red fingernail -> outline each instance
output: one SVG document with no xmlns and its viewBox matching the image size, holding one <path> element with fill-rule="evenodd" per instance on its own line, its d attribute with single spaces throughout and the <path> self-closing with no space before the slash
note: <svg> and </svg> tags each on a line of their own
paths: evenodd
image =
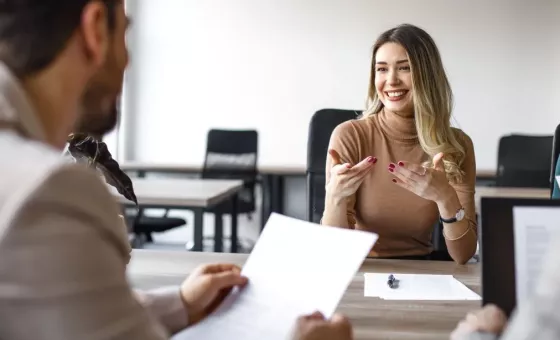
<svg viewBox="0 0 560 340">
<path fill-rule="evenodd" d="M 393 183 L 397 183 L 397 180 L 396 179 L 392 179 L 392 181 Z"/>
<path fill-rule="evenodd" d="M 377 158 L 375 157 L 373 157 L 372 163 L 376 164 L 375 163 L 377 162 Z"/>
<path fill-rule="evenodd" d="M 401 160 L 400 162 L 399 160 L 398 165 L 402 167 L 403 165 L 404 167 L 404 164 Z"/>
<path fill-rule="evenodd" d="M 353 167 L 349 164 L 346 164 L 347 169 L 348 168 L 349 168 Z"/>
<path fill-rule="evenodd" d="M 395 164 L 391 163 L 389 164 L 389 168 L 395 168 Z"/>
<path fill-rule="evenodd" d="M 371 163 L 374 162 L 374 158 L 370 156 L 371 157 L 368 157 L 367 161 Z"/>
<path fill-rule="evenodd" d="M 390 172 L 394 172 L 394 169 L 390 167 L 388 169 Z"/>
</svg>

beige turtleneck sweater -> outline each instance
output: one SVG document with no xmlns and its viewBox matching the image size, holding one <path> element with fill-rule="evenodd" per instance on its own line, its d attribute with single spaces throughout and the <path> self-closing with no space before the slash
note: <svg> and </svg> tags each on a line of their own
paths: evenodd
<svg viewBox="0 0 560 340">
<path fill-rule="evenodd" d="M 375 156 L 378 160 L 355 194 L 348 198 L 347 218 L 349 227 L 377 233 L 379 237 L 369 256 L 374 257 L 394 257 L 420 255 L 427 255 L 432 251 L 431 236 L 433 228 L 439 217 L 439 212 L 436 203 L 422 198 L 411 192 L 396 185 L 392 181 L 393 176 L 387 171 L 389 164 L 404 161 L 420 164 L 431 159 L 422 149 L 418 140 L 414 119 L 383 112 L 365 118 L 344 122 L 333 131 L 329 148 L 336 150 L 344 162 L 355 164 L 369 156 Z M 476 170 L 473 144 L 469 137 L 459 129 L 454 129 L 466 150 L 466 157 L 462 166 L 465 175 L 462 183 L 452 185 L 466 214 L 466 218 L 472 231 L 457 240 L 446 241 L 449 251 L 464 257 L 472 255 L 473 238 L 476 238 L 476 224 L 474 199 Z M 329 180 L 332 161 L 328 156 L 326 171 L 327 181 Z M 447 228 L 452 228 L 454 224 L 449 224 Z"/>
</svg>

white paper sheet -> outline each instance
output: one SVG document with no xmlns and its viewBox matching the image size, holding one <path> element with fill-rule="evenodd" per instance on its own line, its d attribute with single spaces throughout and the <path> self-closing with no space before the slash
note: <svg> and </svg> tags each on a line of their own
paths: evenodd
<svg viewBox="0 0 560 340">
<path fill-rule="evenodd" d="M 300 315 L 309 314 L 317 310 L 329 317 L 333 314 L 341 298 L 377 239 L 377 234 L 318 225 L 276 214 L 272 214 L 269 219 L 255 247 L 241 272 L 249 278 L 249 284 L 243 290 L 235 290 L 214 314 L 199 324 L 188 328 L 172 339 L 193 339 L 220 340 L 225 339 L 248 340 L 283 340 L 289 337 L 296 320 Z"/>
<path fill-rule="evenodd" d="M 471 290 L 466 286 L 451 275 L 406 274 L 390 273 L 365 273 L 364 297 L 377 297 L 387 300 L 479 300 L 480 296 Z M 390 288 L 387 282 L 390 274 L 393 274 L 398 281 L 398 288 Z"/>
<path fill-rule="evenodd" d="M 560 230 L 560 208 L 556 207 L 513 207 L 514 229 L 515 268 L 516 286 L 516 299 L 518 304 L 521 305 L 531 296 L 533 289 L 539 277 L 544 260 L 550 244 L 558 231 Z"/>
</svg>

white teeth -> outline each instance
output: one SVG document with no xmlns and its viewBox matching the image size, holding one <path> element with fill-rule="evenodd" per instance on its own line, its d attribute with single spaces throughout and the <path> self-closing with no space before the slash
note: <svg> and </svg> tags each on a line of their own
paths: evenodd
<svg viewBox="0 0 560 340">
<path fill-rule="evenodd" d="M 403 91 L 399 91 L 401 92 L 387 92 L 388 96 L 391 97 L 398 97 L 403 95 L 406 93 Z"/>
</svg>

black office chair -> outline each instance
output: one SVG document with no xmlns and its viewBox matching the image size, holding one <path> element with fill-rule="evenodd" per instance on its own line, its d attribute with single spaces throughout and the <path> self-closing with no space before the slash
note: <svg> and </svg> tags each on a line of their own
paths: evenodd
<svg viewBox="0 0 560 340">
<path fill-rule="evenodd" d="M 555 180 L 556 175 L 555 173 L 556 169 L 556 165 L 560 154 L 560 123 L 556 128 L 553 139 L 552 152 L 551 158 L 550 179 L 549 177 L 550 183 L 550 187 L 551 197 L 552 199 L 552 195 L 556 179 Z"/>
<path fill-rule="evenodd" d="M 243 180 L 244 184 L 243 188 L 238 194 L 237 214 L 248 214 L 250 219 L 255 212 L 256 208 L 255 189 L 257 181 L 258 171 L 257 167 L 258 157 L 258 132 L 255 130 L 228 130 L 212 129 L 208 133 L 205 159 L 201 177 L 207 179 L 236 179 Z M 232 213 L 232 207 L 229 201 L 204 210 L 215 214 L 216 218 L 221 218 L 223 215 Z M 250 248 L 251 244 L 244 247 Z"/>
<path fill-rule="evenodd" d="M 123 215 L 130 232 L 132 232 L 136 241 L 135 243 L 137 247 L 141 247 L 143 243 L 149 243 L 153 242 L 153 233 L 160 233 L 188 224 L 183 218 L 168 217 L 169 210 L 165 210 L 164 214 L 160 217 L 145 216 L 143 207 L 138 210 L 124 207 L 123 211 Z"/>
<path fill-rule="evenodd" d="M 323 109 L 316 112 L 311 119 L 308 131 L 307 156 L 307 167 L 306 171 L 307 183 L 307 218 L 309 222 L 319 223 L 323 213 L 324 208 L 325 188 L 325 169 L 328 146 L 332 132 L 340 123 L 357 118 L 361 111 L 353 110 Z"/>
<path fill-rule="evenodd" d="M 496 181 L 496 186 L 503 187 L 519 187 L 550 188 L 550 169 L 552 161 L 552 154 L 553 136 L 536 136 L 513 134 L 501 138 L 499 143 L 498 158 L 498 169 Z"/>
</svg>

